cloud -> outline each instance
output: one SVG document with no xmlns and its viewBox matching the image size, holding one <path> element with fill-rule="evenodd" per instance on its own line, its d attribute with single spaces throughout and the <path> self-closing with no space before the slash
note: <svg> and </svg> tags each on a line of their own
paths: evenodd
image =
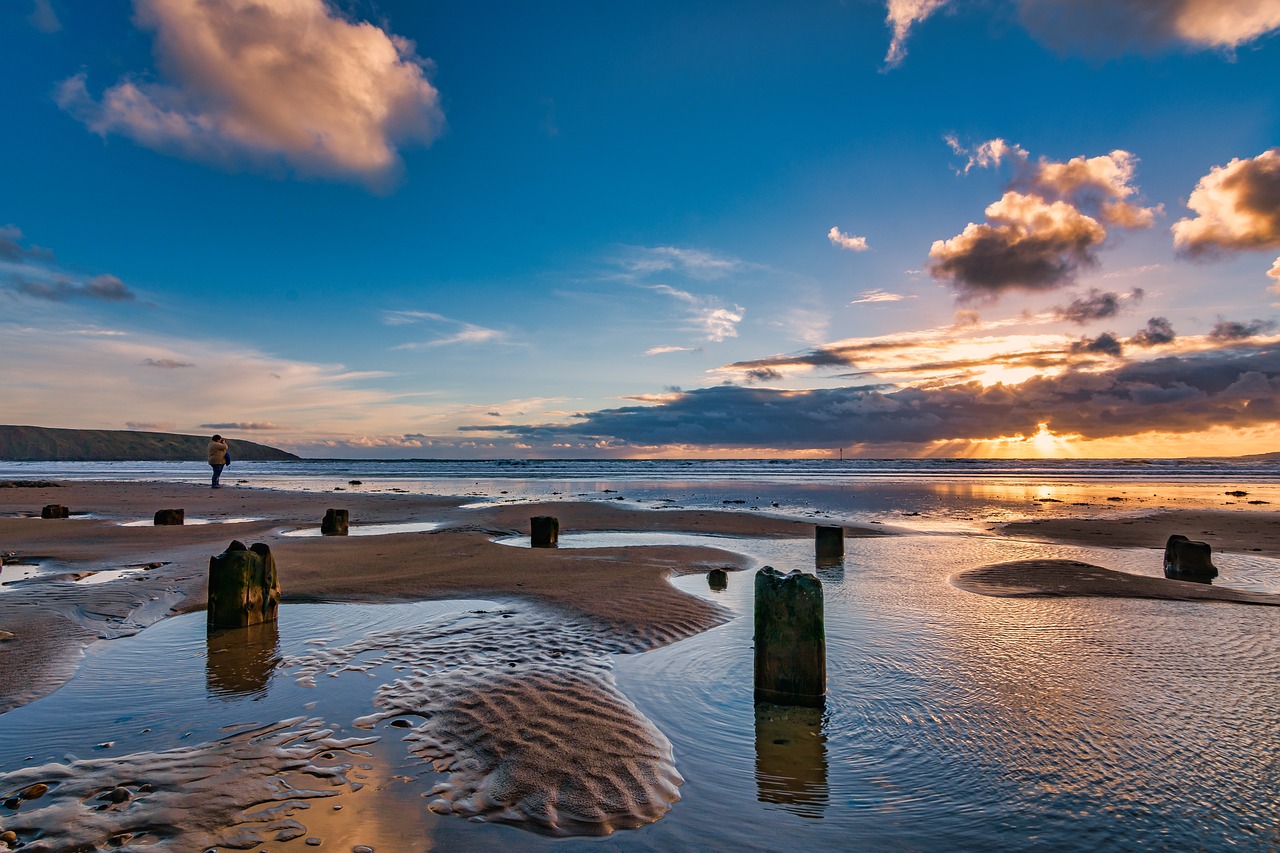
<svg viewBox="0 0 1280 853">
<path fill-rule="evenodd" d="M 1055 49 L 1101 57 L 1133 51 L 1151 52 L 1177 45 L 1200 49 L 1233 49 L 1265 36 L 1280 26 L 1280 4 L 1274 0 L 1017 0 L 1022 23 L 1034 37 Z"/>
<path fill-rule="evenodd" d="M 1094 338 L 1085 337 L 1072 344 L 1070 351 L 1074 354 L 1092 354 L 1119 357 L 1123 354 L 1123 346 L 1113 333 L 1105 332 Z"/>
<path fill-rule="evenodd" d="M 648 356 L 678 352 L 691 352 L 700 351 L 700 348 L 679 346 L 664 345 L 652 347 L 645 351 L 644 355 Z"/>
<path fill-rule="evenodd" d="M 137 297 L 121 280 L 114 276 L 105 274 L 78 281 L 61 276 L 52 281 L 39 281 L 27 279 L 19 276 L 14 277 L 12 286 L 16 291 L 41 299 L 58 302 L 70 299 L 87 299 L 114 302 L 132 301 Z"/>
<path fill-rule="evenodd" d="M 198 425 L 203 429 L 228 430 L 253 431 L 267 431 L 284 429 L 284 427 L 268 422 L 224 422 L 220 423 L 206 423 Z"/>
<path fill-rule="evenodd" d="M 1277 258 L 1270 270 L 1267 273 L 1268 276 L 1276 280 L 1275 291 L 1280 295 L 1280 258 Z"/>
<path fill-rule="evenodd" d="M 384 185 L 400 167 L 398 145 L 431 142 L 444 127 L 438 92 L 426 78 L 427 62 L 417 56 L 413 44 L 370 23 L 347 21 L 322 0 L 291 0 L 287 3 L 263 3 L 256 0 L 134 0 L 137 25 L 155 33 L 155 59 L 163 82 L 127 76 L 95 99 L 89 92 L 84 72 L 68 79 L 57 88 L 57 103 L 98 135 L 121 134 L 160 152 L 234 168 L 246 163 L 265 168 L 284 162 L 301 174 L 355 178 L 374 186 Z"/>
<path fill-rule="evenodd" d="M 129 421 L 125 423 L 126 429 L 141 431 L 160 431 L 165 432 L 174 430 L 177 425 L 172 422 L 145 422 Z"/>
<path fill-rule="evenodd" d="M 1203 431 L 1208 423 L 1232 428 L 1275 423 L 1280 415 L 1280 349 L 1258 347 L 1245 351 L 1221 351 L 1126 364 L 1098 372 L 1069 372 L 1056 376 L 1036 376 L 1017 385 L 970 382 L 889 392 L 863 386 L 802 391 L 719 386 L 686 392 L 664 404 L 616 408 L 582 414 L 572 423 L 535 426 L 505 425 L 502 431 L 527 441 L 595 440 L 647 447 L 666 445 L 787 449 L 845 447 L 855 444 L 921 447 L 936 442 L 1034 435 L 1042 422 L 1056 432 L 1092 439 L 1138 435 L 1155 430 L 1176 433 Z"/>
<path fill-rule="evenodd" d="M 891 68 L 900 64 L 906 57 L 906 41 L 911 28 L 927 19 L 931 15 L 946 4 L 947 0 L 888 0 L 886 22 L 892 28 L 892 40 L 885 58 L 885 68 Z"/>
<path fill-rule="evenodd" d="M 1195 217 L 1181 219 L 1171 227 L 1176 248 L 1191 257 L 1232 251 L 1273 248 L 1280 246 L 1280 148 L 1273 148 L 1252 159 L 1233 159 L 1225 166 L 1216 166 L 1198 181 L 1187 202 L 1187 207 L 1196 213 Z"/>
<path fill-rule="evenodd" d="M 54 256 L 50 250 L 37 246 L 26 246 L 22 245 L 23 232 L 13 225 L 0 226 L 0 261 L 20 262 L 31 261 L 53 262 Z"/>
<path fill-rule="evenodd" d="M 1104 292 L 1092 287 L 1087 294 L 1075 298 L 1066 306 L 1060 306 L 1052 309 L 1055 315 L 1060 319 L 1080 325 L 1086 325 L 1091 322 L 1116 316 L 1121 310 L 1123 301 L 1127 298 L 1136 302 L 1141 300 L 1146 293 L 1141 289 L 1136 287 L 1127 297 L 1115 292 Z"/>
<path fill-rule="evenodd" d="M 1210 339 L 1219 342 L 1234 342 L 1246 340 L 1273 332 L 1278 327 L 1274 321 L 1254 320 L 1248 323 L 1221 320 L 1214 325 L 1209 334 Z"/>
<path fill-rule="evenodd" d="M 849 235 L 842 232 L 837 227 L 833 226 L 827 234 L 829 240 L 836 246 L 842 249 L 857 252 L 863 252 L 869 250 L 868 242 L 866 237 Z"/>
<path fill-rule="evenodd" d="M 1176 335 L 1169 320 L 1164 317 L 1154 317 L 1149 319 L 1145 328 L 1135 333 L 1133 337 L 1129 338 L 1127 343 L 1134 346 L 1148 348 L 1172 343 L 1176 339 Z"/>
<path fill-rule="evenodd" d="M 954 134 L 947 134 L 944 139 L 954 152 L 966 157 L 967 161 L 959 173 L 968 173 L 973 167 L 988 168 L 999 166 L 1007 159 L 1026 160 L 1029 156 L 1028 152 L 1019 145 L 1010 143 L 998 137 L 978 144 L 972 148 L 966 148 Z"/>
<path fill-rule="evenodd" d="M 715 254 L 704 250 L 666 246 L 634 248 L 629 254 L 617 260 L 617 264 L 632 276 L 645 276 L 667 272 L 676 272 L 693 279 L 704 280 L 716 279 L 743 268 L 743 262 L 735 258 Z"/>
<path fill-rule="evenodd" d="M 694 329 L 707 340 L 713 342 L 722 342 L 728 338 L 737 336 L 737 326 L 745 318 L 745 309 L 741 306 L 724 306 L 714 297 L 694 294 L 666 285 L 647 285 L 650 290 L 675 298 L 688 306 L 688 315 Z"/>
<path fill-rule="evenodd" d="M 1108 237 L 1107 226 L 1142 229 L 1153 224 L 1161 207 L 1145 207 L 1136 202 L 1137 188 L 1132 184 L 1138 159 L 1122 149 L 1093 158 L 1077 157 L 1062 163 L 1041 158 L 1033 162 L 1025 150 L 997 139 L 966 150 L 952 136 L 947 142 L 958 153 L 970 155 L 965 171 L 974 166 L 996 166 L 1012 155 L 1016 173 L 1001 199 L 986 208 L 987 223 L 969 223 L 957 237 L 932 243 L 928 270 L 935 279 L 946 281 L 956 290 L 960 302 L 993 301 L 1008 290 L 1038 291 L 1054 289 L 1073 282 L 1078 271 L 1097 264 L 1097 250 Z"/>
<path fill-rule="evenodd" d="M 426 342 L 412 342 L 393 347 L 399 350 L 434 348 L 459 344 L 481 344 L 510 343 L 510 337 L 507 332 L 480 326 L 454 319 L 432 312 L 407 310 L 403 311 L 387 310 L 382 313 L 383 323 L 395 326 L 428 322 L 452 328 L 452 332 Z"/>
<path fill-rule="evenodd" d="M 861 292 L 858 299 L 852 300 L 847 304 L 851 305 L 869 303 L 890 303 L 905 300 L 905 296 L 888 292 L 880 289 L 874 289 Z"/>
<path fill-rule="evenodd" d="M 35 0 L 32 11 L 27 17 L 27 21 L 36 29 L 45 33 L 52 33 L 60 31 L 63 27 L 52 6 L 50 0 Z"/>
<path fill-rule="evenodd" d="M 181 361 L 170 358 L 153 359 L 155 358 L 144 358 L 141 363 L 146 366 L 164 369 L 173 369 L 192 368 L 196 366 L 194 363 Z"/>
</svg>

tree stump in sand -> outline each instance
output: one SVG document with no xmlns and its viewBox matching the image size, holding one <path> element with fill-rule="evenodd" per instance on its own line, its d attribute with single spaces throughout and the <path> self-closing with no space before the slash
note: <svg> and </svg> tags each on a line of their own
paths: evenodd
<svg viewBox="0 0 1280 853">
<path fill-rule="evenodd" d="M 727 572 L 723 569 L 711 569 L 707 576 L 709 588 L 714 591 L 722 591 L 727 589 Z"/>
<path fill-rule="evenodd" d="M 755 701 L 784 705 L 821 707 L 824 702 L 826 676 L 825 659 L 825 637 L 822 587 L 816 576 L 795 571 L 785 575 L 772 567 L 766 566 L 757 572 L 755 580 Z"/>
<path fill-rule="evenodd" d="M 70 514 L 69 508 L 63 505 L 52 504 L 42 507 L 41 514 L 41 519 L 54 519 L 69 518 Z"/>
<path fill-rule="evenodd" d="M 1185 536 L 1174 534 L 1168 539 L 1164 555 L 1163 567 L 1166 578 L 1208 583 L 1220 573 L 1211 561 L 1211 548 L 1208 543 L 1190 540 Z"/>
<path fill-rule="evenodd" d="M 844 527 L 816 525 L 815 530 L 815 546 L 816 558 L 824 560 L 838 560 L 844 556 Z"/>
<path fill-rule="evenodd" d="M 531 517 L 531 547 L 557 547 L 558 543 L 559 524 L 558 518 L 550 516 Z"/>
<path fill-rule="evenodd" d="M 161 526 L 184 525 L 185 519 L 185 511 L 181 508 L 176 509 L 162 509 L 157 511 L 154 515 L 154 526 Z"/>
<path fill-rule="evenodd" d="M 280 593 L 275 560 L 268 546 L 260 543 L 248 548 L 240 541 L 233 541 L 224 553 L 210 558 L 207 626 L 212 628 L 225 627 L 241 627 L 276 620 Z"/>
<path fill-rule="evenodd" d="M 337 509 L 329 508 L 321 524 L 321 534 L 327 536 L 347 536 L 349 531 L 349 511 L 345 509 Z"/>
</svg>

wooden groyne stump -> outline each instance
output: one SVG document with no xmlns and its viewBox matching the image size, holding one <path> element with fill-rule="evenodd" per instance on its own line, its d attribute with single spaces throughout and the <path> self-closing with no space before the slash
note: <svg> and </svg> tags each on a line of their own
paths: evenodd
<svg viewBox="0 0 1280 853">
<path fill-rule="evenodd" d="M 69 518 L 70 514 L 69 508 L 63 505 L 53 504 L 42 506 L 41 515 L 41 519 L 56 519 Z"/>
<path fill-rule="evenodd" d="M 714 591 L 722 591 L 727 589 L 727 572 L 723 569 L 716 568 L 709 571 L 707 576 L 709 588 Z"/>
<path fill-rule="evenodd" d="M 249 548 L 239 541 L 233 541 L 224 552 L 211 558 L 209 572 L 208 617 L 209 628 L 242 627 L 276 620 L 280 593 L 275 560 L 267 545 L 259 543 Z"/>
<path fill-rule="evenodd" d="M 817 559 L 825 561 L 838 560 L 844 557 L 844 528 L 839 526 L 832 526 L 816 525 L 815 530 L 815 552 Z"/>
<path fill-rule="evenodd" d="M 824 702 L 826 677 L 823 596 L 821 584 L 815 575 L 794 571 L 786 575 L 767 565 L 757 572 L 755 579 L 755 701 L 820 708 Z"/>
<path fill-rule="evenodd" d="M 531 547 L 557 547 L 558 543 L 559 525 L 558 518 L 551 516 L 536 516 L 530 518 L 531 526 Z"/>
<path fill-rule="evenodd" d="M 161 526 L 184 525 L 185 521 L 185 511 L 181 508 L 175 509 L 162 509 L 157 511 L 154 515 L 154 526 Z"/>
<path fill-rule="evenodd" d="M 345 509 L 339 509 L 329 508 L 321 523 L 321 534 L 327 536 L 347 536 L 349 531 L 349 511 Z"/>
<path fill-rule="evenodd" d="M 1208 543 L 1190 540 L 1185 536 L 1176 534 L 1170 536 L 1167 542 L 1164 554 L 1163 566 L 1165 577 L 1170 579 L 1185 580 L 1208 583 L 1220 573 L 1211 560 L 1211 547 Z"/>
</svg>

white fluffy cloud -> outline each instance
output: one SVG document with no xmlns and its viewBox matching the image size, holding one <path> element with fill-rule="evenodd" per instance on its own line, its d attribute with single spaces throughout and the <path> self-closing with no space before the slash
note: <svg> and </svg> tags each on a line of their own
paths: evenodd
<svg viewBox="0 0 1280 853">
<path fill-rule="evenodd" d="M 857 252 L 863 252 L 869 250 L 868 242 L 866 237 L 847 234 L 840 231 L 838 227 L 833 226 L 827 234 L 828 239 L 836 246 L 842 249 Z"/>
<path fill-rule="evenodd" d="M 926 19 L 945 4 L 948 0 L 888 0 L 886 20 L 892 30 L 892 40 L 885 61 L 887 67 L 899 65 L 906 55 L 906 40 L 911 28 Z"/>
<path fill-rule="evenodd" d="M 94 100 L 83 73 L 62 82 L 57 94 L 60 105 L 99 135 L 118 133 L 156 150 L 225 165 L 287 163 L 300 173 L 357 178 L 372 184 L 383 183 L 400 166 L 397 145 L 430 142 L 444 126 L 438 93 L 425 76 L 427 63 L 416 55 L 414 44 L 368 23 L 344 20 L 322 0 L 263 3 L 256 0 L 135 0 L 136 22 L 155 33 L 155 58 L 164 83 L 126 76 Z"/>
</svg>

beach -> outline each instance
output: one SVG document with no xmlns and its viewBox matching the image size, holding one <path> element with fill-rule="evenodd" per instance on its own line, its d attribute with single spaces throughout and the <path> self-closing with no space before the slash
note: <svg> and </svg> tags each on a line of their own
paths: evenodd
<svg viewBox="0 0 1280 853">
<path fill-rule="evenodd" d="M 465 752 L 521 754 L 523 765 L 496 800 L 489 774 L 458 782 L 436 810 L 531 827 L 552 835 L 600 834 L 659 822 L 680 796 L 681 777 L 667 740 L 594 662 L 601 655 L 639 656 L 677 646 L 735 621 L 743 608 L 670 582 L 720 568 L 739 574 L 762 563 L 730 543 L 776 541 L 789 553 L 812 552 L 813 520 L 737 506 L 661 509 L 628 505 L 602 488 L 591 499 L 476 503 L 473 498 L 344 488 L 343 493 L 241 487 L 216 490 L 190 483 L 67 481 L 56 487 L 0 488 L 0 549 L 16 556 L 9 565 L 38 564 L 39 571 L 0 592 L 0 707 L 11 712 L 52 693 L 74 675 L 87 649 L 111 644 L 204 607 L 209 559 L 235 540 L 268 543 L 279 567 L 283 608 L 312 604 L 480 600 L 514 607 L 499 634 L 478 623 L 465 629 L 496 649 L 508 649 L 520 678 L 473 666 L 471 645 L 451 672 L 447 701 L 432 672 L 382 685 L 369 726 L 385 726 L 405 712 L 428 717 L 415 754 L 440 769 Z M 974 542 L 970 565 L 959 550 L 954 572 L 978 569 L 1007 551 L 1010 561 L 1040 555 L 1054 565 L 1061 546 L 1116 550 L 1123 571 L 1137 558 L 1154 561 L 1147 597 L 1171 597 L 1157 567 L 1165 538 L 1176 532 L 1211 543 L 1215 554 L 1280 559 L 1280 514 L 1258 506 L 1183 506 L 1140 513 L 1097 499 L 1085 518 L 1067 515 L 1017 520 L 956 536 L 920 535 L 908 527 L 841 519 L 849 543 L 865 542 L 866 553 L 897 553 L 898 542 L 930 548 Z M 351 669 L 361 647 L 383 665 L 415 668 L 436 644 L 453 629 L 416 636 L 406 627 L 394 641 L 360 641 L 338 656 L 285 657 L 293 672 L 336 673 Z M 528 536 L 530 516 L 555 515 L 564 533 L 692 534 L 691 544 L 535 549 L 500 541 Z M 573 817 L 533 809 L 528 788 L 543 784 L 575 803 L 585 797 L 575 767 L 593 762 L 612 796 L 588 785 L 610 808 L 583 807 Z M 364 525 L 430 523 L 431 529 L 374 536 L 309 536 L 328 507 L 348 508 L 354 533 Z M 556 748 L 540 753 L 493 735 L 515 731 L 555 733 Z M 188 524 L 160 528 L 149 523 L 156 509 L 183 507 Z M 1085 579 L 1056 578 L 1055 595 L 1094 595 Z M 592 757 L 621 733 L 632 746 L 612 762 Z M 74 514 L 65 520 L 25 517 L 49 503 L 66 504 Z M 216 840 L 225 814 L 195 828 Z M 720 537 L 729 547 L 698 546 L 696 537 Z M 999 596 L 989 577 L 969 589 Z M 959 506 L 954 514 L 991 511 L 991 506 Z M 345 830 L 329 816 L 323 821 L 334 838 Z M 353 749 L 326 735 L 329 752 Z M 239 753 L 218 766 L 241 766 L 247 759 Z M 381 831 L 354 821 L 368 839 Z M 1200 607 L 1239 607 L 1219 601 L 1195 603 Z M 251 759 L 269 767 L 278 756 Z M 105 771 L 84 767 L 80 779 Z M 24 812 L 0 820 L 6 828 Z"/>
</svg>

